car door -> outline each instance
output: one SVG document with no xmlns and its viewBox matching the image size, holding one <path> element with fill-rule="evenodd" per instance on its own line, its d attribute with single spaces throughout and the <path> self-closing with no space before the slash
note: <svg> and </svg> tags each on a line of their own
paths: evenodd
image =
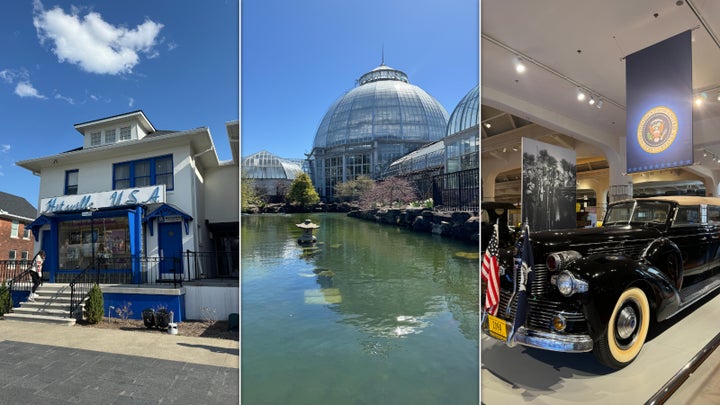
<svg viewBox="0 0 720 405">
<path fill-rule="evenodd" d="M 669 230 L 668 236 L 678 247 L 682 255 L 685 281 L 689 281 L 686 277 L 698 275 L 706 270 L 708 261 L 708 251 L 713 241 L 710 227 L 707 223 L 702 221 L 701 208 L 698 204 L 693 206 L 679 206 L 675 213 L 674 219 Z"/>
</svg>

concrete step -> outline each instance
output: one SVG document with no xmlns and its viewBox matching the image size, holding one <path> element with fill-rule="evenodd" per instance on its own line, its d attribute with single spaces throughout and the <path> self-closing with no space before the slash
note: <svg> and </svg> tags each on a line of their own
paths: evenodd
<svg viewBox="0 0 720 405">
<path fill-rule="evenodd" d="M 58 316 L 35 314 L 28 314 L 16 313 L 12 313 L 4 314 L 4 321 L 18 321 L 29 322 L 46 323 L 66 325 L 71 326 L 75 324 L 76 320 L 72 318 Z"/>
<path fill-rule="evenodd" d="M 61 303 L 65 305 L 70 305 L 71 301 L 71 297 L 69 295 L 65 296 L 66 295 L 56 296 L 46 295 L 39 292 L 38 291 L 39 297 L 35 298 L 35 303 L 41 303 L 52 302 Z M 32 301 L 23 301 L 26 302 L 32 303 Z"/>
<path fill-rule="evenodd" d="M 43 315 L 49 315 L 63 317 L 68 317 L 70 308 L 69 307 L 53 306 L 43 306 L 31 307 L 23 305 L 23 306 L 13 309 L 13 314 L 21 314 L 32 315 L 36 314 Z"/>
<path fill-rule="evenodd" d="M 21 301 L 19 307 L 13 309 L 13 313 L 5 314 L 5 319 L 17 321 L 73 325 L 77 319 L 74 317 L 69 317 L 69 313 L 71 301 L 71 290 L 67 284 L 49 283 L 45 283 L 35 291 L 39 296 L 33 301 Z M 81 304 L 79 309 L 76 313 L 81 315 L 84 304 Z"/>
</svg>

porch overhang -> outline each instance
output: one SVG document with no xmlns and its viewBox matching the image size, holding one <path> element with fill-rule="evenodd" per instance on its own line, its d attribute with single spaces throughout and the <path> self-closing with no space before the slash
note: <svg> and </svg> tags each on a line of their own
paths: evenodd
<svg viewBox="0 0 720 405">
<path fill-rule="evenodd" d="M 181 219 L 184 225 L 186 235 L 189 235 L 189 222 L 194 219 L 192 217 L 181 210 L 167 203 L 159 203 L 155 204 L 146 205 L 146 214 L 142 222 L 149 224 L 150 235 L 153 236 L 153 220 L 164 221 L 174 217 Z"/>
<path fill-rule="evenodd" d="M 31 230 L 36 242 L 39 241 L 39 231 L 41 227 L 47 224 L 50 224 L 51 222 L 50 216 L 46 214 L 41 215 L 32 222 L 28 226 Z"/>
</svg>

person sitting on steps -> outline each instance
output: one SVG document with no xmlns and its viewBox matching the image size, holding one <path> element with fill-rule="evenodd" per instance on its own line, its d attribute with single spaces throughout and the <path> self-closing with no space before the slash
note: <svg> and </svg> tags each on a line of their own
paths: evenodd
<svg viewBox="0 0 720 405">
<path fill-rule="evenodd" d="M 39 297 L 36 291 L 42 281 L 42 269 L 46 254 L 44 250 L 40 250 L 34 259 L 29 270 L 32 278 L 33 285 L 28 300 L 34 302 L 35 298 Z"/>
</svg>

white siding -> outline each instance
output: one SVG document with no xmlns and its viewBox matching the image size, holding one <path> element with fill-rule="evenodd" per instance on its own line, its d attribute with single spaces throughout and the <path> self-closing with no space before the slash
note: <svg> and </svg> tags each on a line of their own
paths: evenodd
<svg viewBox="0 0 720 405">
<path fill-rule="evenodd" d="M 235 222 L 239 221 L 239 166 L 229 165 L 213 169 L 206 178 L 205 187 L 205 211 L 207 215 L 207 219 L 212 223 Z"/>
</svg>

